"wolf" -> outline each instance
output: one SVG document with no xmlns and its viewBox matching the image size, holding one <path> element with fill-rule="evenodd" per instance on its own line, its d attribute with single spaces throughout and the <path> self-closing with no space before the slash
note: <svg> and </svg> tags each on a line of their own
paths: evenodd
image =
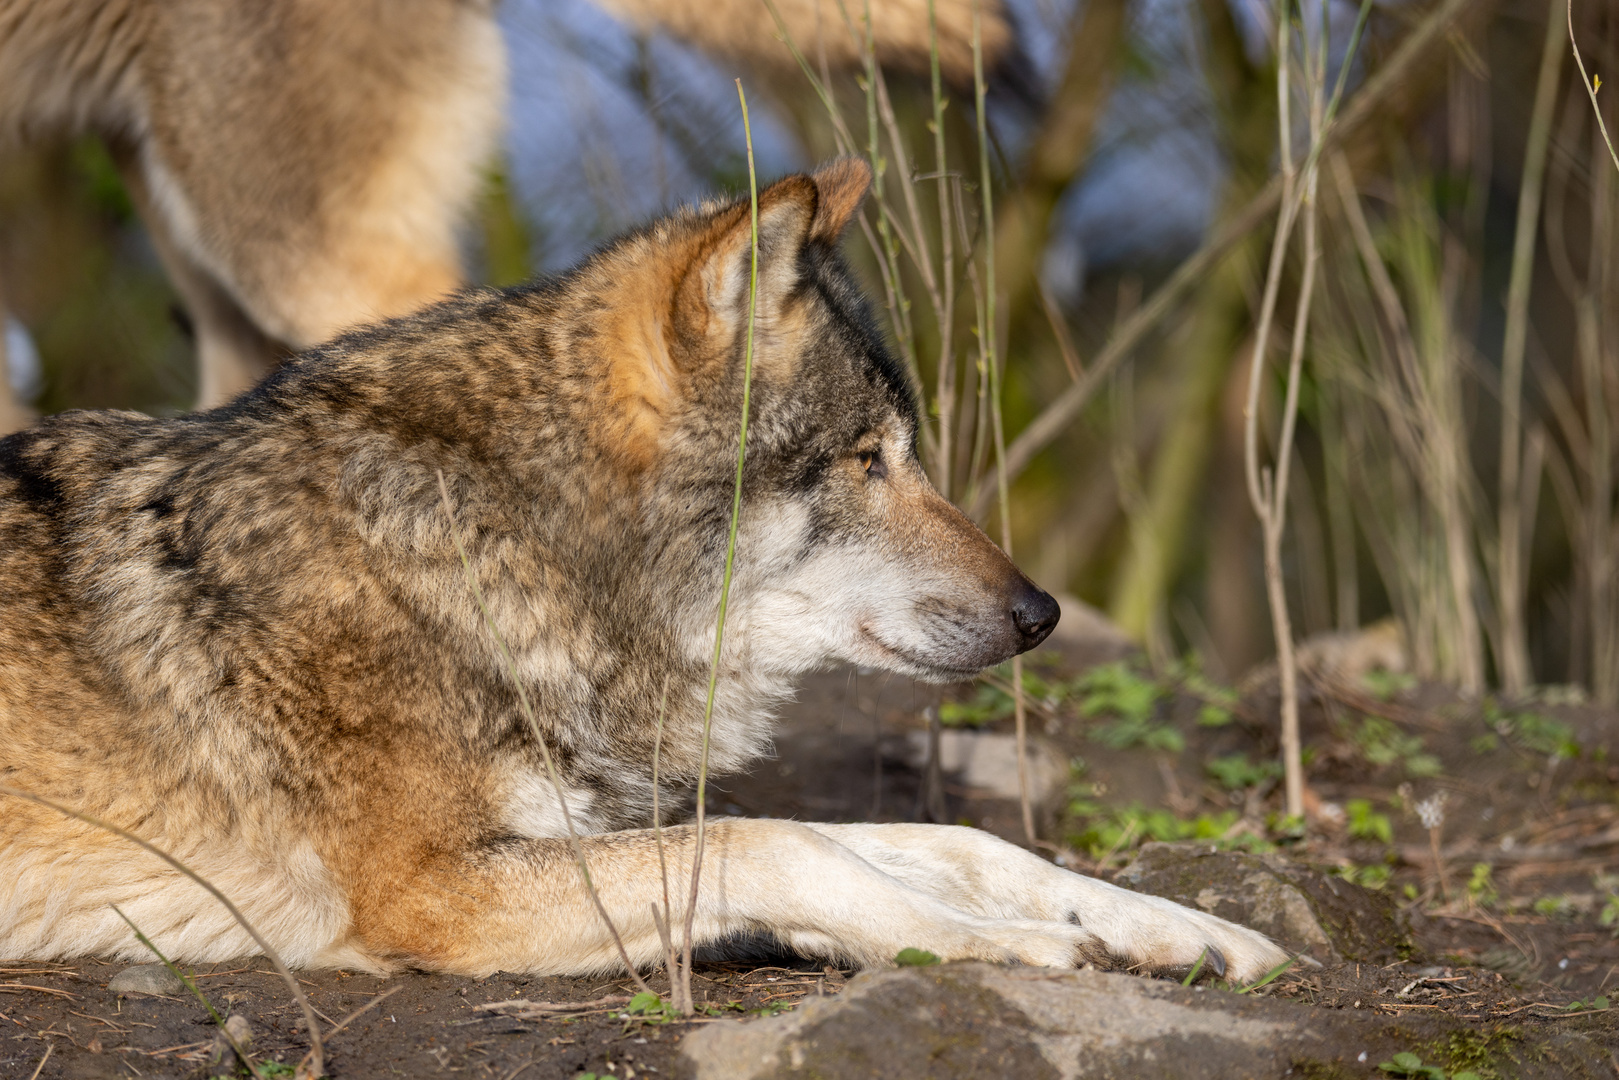
<svg viewBox="0 0 1619 1080">
<path fill-rule="evenodd" d="M 758 195 L 756 303 L 749 200 L 717 201 L 681 211 L 612 242 L 568 274 L 501 291 L 478 289 L 303 353 L 228 407 L 164 420 L 121 411 L 63 413 L 0 442 L 0 783 L 83 809 L 168 849 L 225 892 L 289 964 L 373 971 L 595 973 L 623 967 L 583 885 L 567 836 L 575 829 L 596 890 L 634 966 L 663 958 L 652 907 L 663 894 L 660 859 L 675 882 L 689 881 L 696 837 L 690 824 L 653 830 L 654 766 L 663 808 L 692 790 L 705 755 L 704 719 L 745 392 L 750 409 L 734 575 L 706 752 L 715 774 L 740 769 L 768 750 L 771 717 L 801 673 L 841 661 L 937 682 L 957 681 L 1039 643 L 1056 623 L 1059 607 L 929 483 L 917 459 L 918 405 L 837 245 L 872 179 L 865 163 L 848 158 L 771 184 Z M 1088 963 L 1163 973 L 1207 967 L 1246 980 L 1286 959 L 1263 935 L 1200 912 L 1084 877 L 969 827 L 728 819 L 710 823 L 692 925 L 698 947 L 758 937 L 800 954 L 876 966 L 911 946 L 943 956 L 1062 967 Z M 113 903 L 171 958 L 198 964 L 253 953 L 253 942 L 199 886 L 122 839 L 16 798 L 0 813 L 0 957 L 142 956 Z"/>
<path fill-rule="evenodd" d="M 196 336 L 200 408 L 219 406 L 257 382 L 290 352 L 315 346 L 344 328 L 413 311 L 458 289 L 464 283 L 457 232 L 501 132 L 507 60 L 489 0 L 0 0 L 0 153 L 23 142 L 93 133 L 105 140 Z M 754 0 L 607 0 L 613 14 L 649 29 L 661 28 L 715 54 L 787 61 L 766 7 Z M 918 0 L 879 0 L 871 4 L 875 48 L 883 62 L 925 70 L 929 56 L 929 7 Z M 778 11 L 790 35 L 842 66 L 860 62 L 839 8 L 828 0 L 781 0 Z M 947 77 L 970 80 L 973 0 L 938 0 L 935 12 L 940 59 Z M 984 0 L 979 37 L 990 60 L 1005 54 L 1012 34 L 999 3 Z M 0 435 L 29 420 L 0 376 Z M 0 323 L 5 311 L 5 283 L 0 280 Z"/>
</svg>

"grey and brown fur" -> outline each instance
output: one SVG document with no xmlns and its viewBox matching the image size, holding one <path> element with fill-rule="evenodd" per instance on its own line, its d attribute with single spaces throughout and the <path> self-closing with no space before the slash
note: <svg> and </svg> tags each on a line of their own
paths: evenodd
<svg viewBox="0 0 1619 1080">
<path fill-rule="evenodd" d="M 299 356 L 230 407 L 164 421 L 129 413 L 67 413 L 0 442 L 0 782 L 98 813 L 170 850 L 224 889 L 290 963 L 376 970 L 591 972 L 616 966 L 616 955 L 582 888 L 540 753 L 457 560 L 437 477 L 445 476 L 456 525 L 554 757 L 600 893 L 638 965 L 662 956 L 648 905 L 663 895 L 649 813 L 656 720 L 668 689 L 660 767 L 667 804 L 693 783 L 730 509 L 742 383 L 750 236 L 746 201 L 688 209 L 617 240 L 567 275 L 504 291 L 474 291 Z M 926 481 L 915 455 L 916 403 L 836 248 L 870 181 L 865 164 L 845 160 L 763 191 L 757 341 L 741 534 L 713 730 L 713 770 L 738 770 L 767 748 L 771 714 L 803 671 L 841 661 L 953 681 L 1038 643 L 1056 621 L 1056 605 Z M 1080 877 L 971 828 L 730 820 L 712 824 L 695 924 L 701 942 L 761 932 L 798 951 L 872 965 L 914 946 L 940 954 L 1060 966 L 1093 960 L 1157 969 L 1189 968 L 1208 946 L 1235 979 L 1261 974 L 1283 955 L 1260 935 L 1198 912 Z M 172 958 L 203 963 L 252 951 L 240 929 L 200 889 L 133 845 L 29 803 L 0 805 L 0 957 L 141 956 L 114 902 Z M 689 874 L 691 831 L 667 829 L 675 882 Z"/>
<path fill-rule="evenodd" d="M 456 232 L 498 135 L 505 91 L 505 55 L 490 0 L 0 0 L 0 153 L 25 142 L 94 132 L 106 140 L 197 334 L 200 407 L 220 406 L 259 380 L 290 350 L 308 349 L 347 327 L 411 312 L 463 284 Z M 644 25 L 663 27 L 712 52 L 788 58 L 762 0 L 610 0 L 613 12 Z M 925 69 L 928 56 L 928 6 L 920 0 L 874 0 L 871 6 L 878 50 L 886 61 Z M 794 38 L 836 64 L 857 61 L 843 16 L 830 0 L 780 0 L 779 9 Z M 939 39 L 946 74 L 969 79 L 972 0 L 937 0 Z M 985 2 L 982 34 L 989 57 L 1000 55 L 1010 35 L 998 3 Z M 0 337 L 0 435 L 28 422 L 4 380 L 5 343 Z"/>
</svg>

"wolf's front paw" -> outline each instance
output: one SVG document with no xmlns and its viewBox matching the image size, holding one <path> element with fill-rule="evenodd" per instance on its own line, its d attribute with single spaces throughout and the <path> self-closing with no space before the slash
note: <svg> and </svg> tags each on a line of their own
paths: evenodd
<svg viewBox="0 0 1619 1080">
<path fill-rule="evenodd" d="M 1076 924 L 1031 920 L 981 920 L 976 935 L 975 951 L 971 955 L 951 956 L 946 959 L 982 959 L 1005 963 L 1019 963 L 1031 966 L 1067 968 L 1083 966 L 1089 963 L 1107 967 L 1110 959 L 1108 946 L 1088 928 Z"/>
<path fill-rule="evenodd" d="M 1254 983 L 1288 959 L 1288 954 L 1261 933 L 1160 897 L 1141 895 L 1107 885 L 1105 894 L 1094 890 L 1070 912 L 1070 920 L 1090 930 L 1105 947 L 1115 966 L 1150 974 L 1183 976 L 1202 962 L 1202 974 L 1221 977 L 1238 984 Z"/>
</svg>

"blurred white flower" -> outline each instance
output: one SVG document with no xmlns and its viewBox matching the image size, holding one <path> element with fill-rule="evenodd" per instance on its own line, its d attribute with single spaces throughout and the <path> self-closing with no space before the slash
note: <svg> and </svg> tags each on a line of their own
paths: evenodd
<svg viewBox="0 0 1619 1080">
<path fill-rule="evenodd" d="M 1446 793 L 1441 791 L 1420 802 L 1416 806 L 1416 811 L 1423 826 L 1430 831 L 1440 828 L 1444 822 L 1443 806 L 1446 799 Z"/>
</svg>

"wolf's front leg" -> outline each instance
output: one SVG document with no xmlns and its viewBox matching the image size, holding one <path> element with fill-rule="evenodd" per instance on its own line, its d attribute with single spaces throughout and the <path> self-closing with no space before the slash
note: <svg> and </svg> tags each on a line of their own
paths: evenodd
<svg viewBox="0 0 1619 1080">
<path fill-rule="evenodd" d="M 1090 928 L 1058 921 L 973 914 L 878 869 L 853 852 L 800 822 L 731 819 L 710 824 L 693 935 L 698 946 L 740 935 L 768 933 L 792 951 L 870 965 L 888 963 L 904 947 L 922 948 L 944 957 L 1067 967 L 1107 958 Z M 621 966 L 614 943 L 589 900 L 567 840 L 512 840 L 490 849 L 433 859 L 423 866 L 402 859 L 400 875 L 370 873 L 367 885 L 351 891 L 355 948 L 384 966 L 402 963 L 438 971 L 482 975 L 501 970 L 556 974 L 592 974 Z M 635 965 L 648 968 L 664 958 L 651 910 L 665 897 L 655 834 L 643 829 L 581 838 L 593 882 Z M 663 830 L 675 927 L 683 925 L 695 831 L 689 826 Z"/>
<path fill-rule="evenodd" d="M 810 825 L 814 830 L 844 846 L 890 876 L 937 897 L 953 907 L 985 917 L 1069 921 L 1090 930 L 1120 965 L 1159 973 L 1188 971 L 1208 948 L 1208 969 L 1238 982 L 1255 981 L 1287 958 L 1287 954 L 1260 933 L 1159 897 L 1139 894 L 1056 867 L 1035 855 L 980 830 L 955 826 L 895 824 Z"/>
</svg>

